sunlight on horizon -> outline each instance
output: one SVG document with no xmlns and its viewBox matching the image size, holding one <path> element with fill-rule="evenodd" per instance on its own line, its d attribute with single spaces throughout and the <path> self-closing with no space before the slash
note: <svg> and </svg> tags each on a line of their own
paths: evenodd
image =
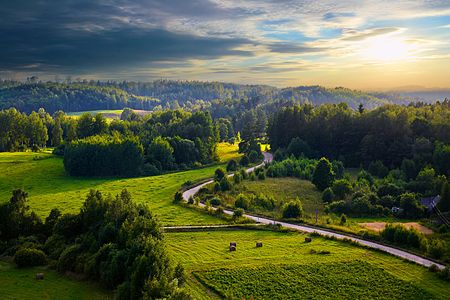
<svg viewBox="0 0 450 300">
<path fill-rule="evenodd" d="M 364 50 L 363 48 L 362 53 L 363 58 L 381 62 L 392 62 L 403 61 L 407 60 L 411 58 L 412 50 L 412 46 L 407 44 L 403 39 L 397 37 L 387 36 L 380 36 L 368 40 L 363 44 Z"/>
</svg>

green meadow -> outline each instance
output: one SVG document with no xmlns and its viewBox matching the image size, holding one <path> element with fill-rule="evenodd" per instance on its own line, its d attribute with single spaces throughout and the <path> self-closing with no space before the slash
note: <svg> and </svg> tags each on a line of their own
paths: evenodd
<svg viewBox="0 0 450 300">
<path fill-rule="evenodd" d="M 10 263 L 0 261 L 0 299 L 66 299 L 71 299 L 75 300 L 82 299 L 88 300 L 93 299 L 113 299 L 112 293 L 101 288 L 97 285 L 90 282 L 76 280 L 59 274 L 55 271 L 44 267 L 39 267 L 19 269 Z M 42 272 L 45 274 L 44 280 L 35 280 L 35 274 Z"/>
<path fill-rule="evenodd" d="M 194 181 L 212 177 L 217 165 L 194 170 L 166 174 L 157 176 L 130 178 L 101 178 L 71 177 L 65 173 L 62 158 L 46 153 L 21 152 L 11 153 L 0 153 L 0 202 L 5 202 L 9 200 L 13 189 L 22 188 L 29 194 L 29 204 L 32 210 L 42 217 L 46 216 L 52 208 L 57 208 L 64 212 L 78 212 L 89 190 L 94 189 L 100 190 L 105 194 L 110 193 L 114 195 L 126 188 L 132 194 L 133 200 L 139 203 L 145 203 L 157 216 L 164 225 L 216 224 L 223 223 L 223 220 L 172 203 L 173 195 L 181 188 L 182 184 L 188 181 Z M 237 157 L 237 146 L 223 143 L 219 144 L 218 152 L 228 159 Z"/>
<path fill-rule="evenodd" d="M 402 299 L 446 299 L 450 293 L 450 283 L 444 281 L 424 268 L 383 253 L 377 252 L 339 241 L 329 240 L 319 237 L 312 237 L 312 243 L 305 243 L 304 239 L 307 235 L 295 232 L 277 232 L 261 230 L 222 230 L 224 231 L 166 233 L 166 241 L 172 257 L 184 265 L 189 275 L 189 285 L 195 299 L 217 299 L 227 297 L 239 299 L 248 299 L 252 296 L 256 299 L 290 299 L 294 298 L 343 299 L 349 295 L 357 299 L 367 298 Z M 237 252 L 230 252 L 228 248 L 230 242 L 237 242 Z M 256 242 L 263 242 L 263 248 L 255 248 Z"/>
</svg>

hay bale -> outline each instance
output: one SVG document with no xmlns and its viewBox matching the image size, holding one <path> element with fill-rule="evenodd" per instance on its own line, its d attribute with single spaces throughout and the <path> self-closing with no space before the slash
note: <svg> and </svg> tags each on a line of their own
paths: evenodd
<svg viewBox="0 0 450 300">
<path fill-rule="evenodd" d="M 232 245 L 230 245 L 229 250 L 230 251 L 236 251 L 236 246 Z"/>
<path fill-rule="evenodd" d="M 230 248 L 232 246 L 237 247 L 237 243 L 235 242 L 230 242 Z"/>
<path fill-rule="evenodd" d="M 256 244 L 256 248 L 257 246 L 258 248 L 263 246 L 263 243 L 261 242 L 257 242 Z"/>
<path fill-rule="evenodd" d="M 35 277 L 36 279 L 37 280 L 43 280 L 44 278 L 44 273 L 37 273 Z"/>
<path fill-rule="evenodd" d="M 305 237 L 305 242 L 308 243 L 312 241 L 312 238 L 310 237 Z"/>
</svg>

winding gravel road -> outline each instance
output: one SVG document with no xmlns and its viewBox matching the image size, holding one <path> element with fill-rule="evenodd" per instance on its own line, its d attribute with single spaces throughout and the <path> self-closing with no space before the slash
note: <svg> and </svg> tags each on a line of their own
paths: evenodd
<svg viewBox="0 0 450 300">
<path fill-rule="evenodd" d="M 338 233 L 305 225 L 300 225 L 278 221 L 275 221 L 270 219 L 249 214 L 244 214 L 244 216 L 257 222 L 263 224 L 279 224 L 284 227 L 308 233 L 317 233 L 324 236 L 333 237 L 339 239 L 346 239 L 351 240 L 365 246 L 383 251 L 390 254 L 416 263 L 423 266 L 428 267 L 434 264 L 440 269 L 442 269 L 446 266 L 443 265 L 417 255 L 392 247 L 358 238 L 342 233 Z M 201 188 L 213 182 L 213 178 L 209 181 L 202 183 L 183 192 L 183 198 L 186 202 L 190 197 L 195 195 Z M 264 160 L 262 164 L 247 169 L 247 173 L 254 171 L 255 169 L 263 166 L 267 162 L 271 162 L 273 159 L 273 155 L 267 152 L 263 152 Z M 224 210 L 225 214 L 232 215 L 234 211 L 228 210 Z M 206 206 L 202 203 L 199 203 L 200 206 Z M 234 176 L 231 173 L 229 177 Z"/>
</svg>

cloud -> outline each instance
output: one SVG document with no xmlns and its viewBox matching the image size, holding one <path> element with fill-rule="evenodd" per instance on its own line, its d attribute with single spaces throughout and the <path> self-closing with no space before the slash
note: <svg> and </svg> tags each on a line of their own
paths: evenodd
<svg viewBox="0 0 450 300">
<path fill-rule="evenodd" d="M 366 30 L 365 31 L 349 30 L 344 31 L 344 37 L 340 40 L 349 41 L 359 41 L 364 40 L 371 37 L 388 34 L 400 31 L 402 29 L 398 28 L 391 27 L 387 27 L 385 28 L 378 28 Z"/>
<path fill-rule="evenodd" d="M 268 48 L 269 48 L 271 52 L 284 53 L 294 53 L 301 54 L 314 53 L 326 51 L 327 49 L 323 48 L 313 47 L 306 46 L 302 44 L 294 43 L 278 42 L 276 43 L 272 43 L 268 44 Z"/>
</svg>

